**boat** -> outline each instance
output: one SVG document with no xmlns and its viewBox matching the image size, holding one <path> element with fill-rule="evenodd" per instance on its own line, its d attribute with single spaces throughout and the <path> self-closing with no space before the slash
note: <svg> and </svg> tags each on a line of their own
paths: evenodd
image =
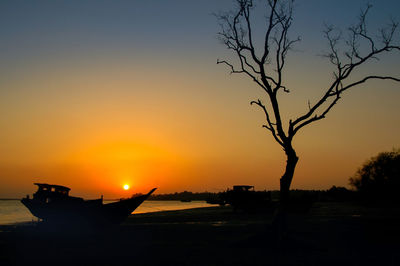
<svg viewBox="0 0 400 266">
<path fill-rule="evenodd" d="M 248 185 L 234 185 L 233 189 L 229 189 L 226 191 L 220 194 L 220 197 L 223 202 L 232 206 L 234 211 L 241 210 L 248 211 L 252 211 L 264 208 L 271 205 L 272 199 L 270 191 L 255 191 L 254 186 Z"/>
<path fill-rule="evenodd" d="M 69 192 L 71 189 L 65 186 L 42 183 L 34 183 L 39 189 L 34 193 L 32 199 L 28 195 L 20 201 L 29 209 L 29 211 L 36 217 L 46 222 L 53 223 L 73 224 L 80 223 L 104 225 L 121 223 L 157 189 L 154 188 L 144 195 L 141 194 L 135 195 L 129 198 L 105 204 L 103 202 L 103 195 L 101 198 L 92 200 L 85 200 L 79 197 L 70 196 Z"/>
</svg>

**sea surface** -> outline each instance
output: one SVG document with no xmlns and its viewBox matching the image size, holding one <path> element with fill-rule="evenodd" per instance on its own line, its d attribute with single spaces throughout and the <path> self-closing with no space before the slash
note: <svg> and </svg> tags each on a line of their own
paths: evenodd
<svg viewBox="0 0 400 266">
<path fill-rule="evenodd" d="M 26 207 L 18 200 L 0 200 L 0 225 L 18 223 L 22 222 L 37 221 L 38 219 L 32 215 Z M 193 201 L 189 202 L 173 201 L 144 201 L 133 213 L 145 213 L 162 211 L 187 209 L 203 207 L 208 207 L 213 206 L 203 201 Z M 105 199 L 104 203 L 108 203 L 113 201 L 106 201 Z"/>
</svg>

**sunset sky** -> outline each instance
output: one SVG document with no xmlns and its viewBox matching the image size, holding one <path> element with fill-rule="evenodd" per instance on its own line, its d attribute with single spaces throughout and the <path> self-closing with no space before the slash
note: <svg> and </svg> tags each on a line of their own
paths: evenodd
<svg viewBox="0 0 400 266">
<path fill-rule="evenodd" d="M 0 1 L 0 198 L 21 197 L 34 191 L 33 182 L 45 182 L 69 186 L 73 195 L 88 197 L 121 197 L 158 187 L 158 194 L 185 190 L 218 192 L 236 184 L 254 185 L 259 190 L 279 189 L 279 179 L 284 169 L 285 159 L 283 151 L 263 127 L 263 114 L 249 102 L 264 96 L 258 87 L 244 76 L 230 74 L 225 66 L 216 64 L 217 59 L 236 60 L 217 38 L 218 24 L 212 13 L 232 9 L 232 0 L 217 0 L 77 1 L 10 1 Z M 378 153 L 400 146 L 400 83 L 385 82 L 371 82 L 347 92 L 326 119 L 306 128 L 298 134 L 294 144 L 300 159 L 292 187 L 302 189 L 326 189 L 332 186 L 347 186 L 349 178 L 365 160 Z M 286 82 L 292 93 L 281 95 L 283 113 L 289 118 L 295 118 L 307 110 L 307 101 L 315 101 L 331 81 L 333 68 L 321 55 L 327 48 L 322 32 L 324 23 L 332 23 L 344 28 L 356 22 L 359 11 L 368 2 L 373 3 L 370 20 L 371 31 L 387 24 L 391 17 L 399 20 L 400 0 L 363 1 L 357 0 L 298 0 L 296 4 L 292 36 L 301 36 L 302 40 L 288 56 Z M 374 61 L 360 72 L 400 76 L 400 52 L 379 61 Z M 123 191 L 123 184 L 130 184 L 131 190 Z"/>
</svg>

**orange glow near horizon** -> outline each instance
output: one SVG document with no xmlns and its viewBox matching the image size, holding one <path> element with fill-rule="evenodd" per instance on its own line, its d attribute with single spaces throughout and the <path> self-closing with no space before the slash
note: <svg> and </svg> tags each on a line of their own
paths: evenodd
<svg viewBox="0 0 400 266">
<path fill-rule="evenodd" d="M 85 178 L 94 183 L 96 187 L 110 197 L 119 197 L 121 194 L 120 188 L 122 187 L 126 192 L 130 191 L 133 183 L 135 193 L 144 192 L 152 188 L 160 185 L 162 178 L 166 178 L 169 172 L 176 167 L 178 157 L 173 155 L 165 150 L 155 146 L 142 143 L 125 141 L 115 141 L 113 142 L 106 142 L 83 150 L 70 156 L 68 160 L 77 164 L 83 165 L 85 172 Z"/>
</svg>

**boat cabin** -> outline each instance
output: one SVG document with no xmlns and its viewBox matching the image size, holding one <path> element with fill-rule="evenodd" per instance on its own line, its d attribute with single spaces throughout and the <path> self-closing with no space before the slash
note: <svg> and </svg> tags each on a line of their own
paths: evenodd
<svg viewBox="0 0 400 266">
<path fill-rule="evenodd" d="M 47 201 L 49 200 L 47 199 L 55 199 L 68 198 L 69 194 L 70 188 L 64 186 L 58 185 L 54 185 L 43 183 L 35 183 L 33 184 L 38 186 L 38 188 L 37 192 L 33 194 L 33 198 L 38 200 Z"/>
</svg>

